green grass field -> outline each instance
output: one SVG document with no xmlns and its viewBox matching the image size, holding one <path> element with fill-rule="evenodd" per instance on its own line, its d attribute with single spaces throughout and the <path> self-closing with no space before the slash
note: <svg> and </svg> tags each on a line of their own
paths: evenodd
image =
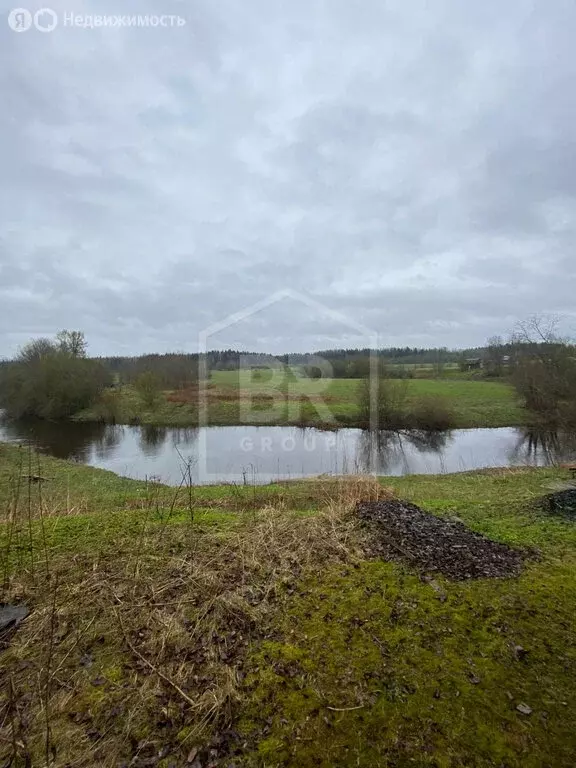
<svg viewBox="0 0 576 768">
<path fill-rule="evenodd" d="M 359 424 L 360 414 L 358 395 L 361 380 L 355 379 L 314 380 L 296 376 L 272 378 L 268 370 L 255 377 L 253 372 L 229 372 L 215 371 L 206 392 L 208 408 L 208 423 L 213 425 L 258 424 L 285 424 L 326 425 L 335 422 L 341 425 L 353 426 Z M 463 428 L 517 426 L 526 423 L 526 413 L 519 403 L 512 387 L 508 383 L 456 378 L 432 379 L 418 378 L 405 381 L 408 391 L 408 404 L 415 403 L 422 397 L 432 396 L 441 398 L 454 411 L 456 426 Z M 198 424 L 198 390 L 181 393 L 163 393 L 157 406 L 150 410 L 143 407 L 134 391 L 128 388 L 118 392 L 119 404 L 117 421 L 121 423 L 147 423 L 168 426 L 186 426 Z M 97 406 L 78 415 L 78 420 L 95 420 L 102 416 Z"/>
<path fill-rule="evenodd" d="M 34 454 L 12 445 L 0 445 L 0 539 L 3 586 L 0 602 L 24 602 L 32 612 L 1 652 L 0 760 L 14 765 L 95 766 L 140 765 L 230 765 L 259 767 L 408 766 L 459 768 L 573 768 L 576 748 L 576 638 L 574 618 L 576 595 L 576 522 L 541 512 L 533 502 L 566 473 L 556 469 L 496 470 L 440 476 L 416 476 L 394 479 L 391 491 L 438 516 L 459 519 L 473 529 L 505 543 L 537 549 L 518 578 L 451 582 L 440 576 L 426 582 L 408 566 L 365 558 L 360 547 L 362 534 L 352 512 L 356 500 L 371 497 L 377 487 L 372 479 L 333 479 L 241 488 L 230 486 L 173 489 Z M 28 474 L 41 474 L 46 482 L 29 483 Z"/>
</svg>

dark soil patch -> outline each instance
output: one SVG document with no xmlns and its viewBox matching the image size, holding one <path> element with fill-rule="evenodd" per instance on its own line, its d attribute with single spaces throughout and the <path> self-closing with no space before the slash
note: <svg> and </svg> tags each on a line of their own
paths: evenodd
<svg viewBox="0 0 576 768">
<path fill-rule="evenodd" d="M 439 573 L 455 580 L 512 576 L 520 573 L 525 553 L 489 539 L 469 529 L 461 523 L 448 521 L 426 512 L 410 502 L 394 499 L 371 502 L 360 502 L 357 507 L 358 516 L 366 522 L 370 533 L 369 551 L 387 560 L 402 560 L 422 571 Z"/>
<path fill-rule="evenodd" d="M 576 488 L 561 491 L 546 495 L 538 501 L 540 508 L 549 513 L 562 516 L 570 519 L 576 521 Z"/>
</svg>

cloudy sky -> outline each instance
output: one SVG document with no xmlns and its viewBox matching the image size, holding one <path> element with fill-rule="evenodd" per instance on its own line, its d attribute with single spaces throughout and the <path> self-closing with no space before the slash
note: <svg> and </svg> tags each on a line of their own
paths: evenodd
<svg viewBox="0 0 576 768">
<path fill-rule="evenodd" d="M 0 355 L 10 355 L 31 336 L 53 334 L 63 327 L 84 329 L 94 355 L 197 349 L 199 332 L 284 290 L 294 293 L 210 336 L 209 345 L 288 351 L 365 344 L 358 325 L 379 332 L 382 345 L 476 345 L 534 312 L 561 314 L 568 329 L 576 327 L 576 48 L 576 6 L 572 0 L 486 0 L 480 4 L 461 0 L 194 0 L 167 0 L 50 0 L 60 20 L 53 32 L 13 32 L 6 22 L 12 3 L 0 0 Z M 64 14 L 176 14 L 186 20 L 183 26 L 147 28 L 84 28 L 64 26 Z M 26 5 L 34 13 L 43 3 Z"/>
</svg>

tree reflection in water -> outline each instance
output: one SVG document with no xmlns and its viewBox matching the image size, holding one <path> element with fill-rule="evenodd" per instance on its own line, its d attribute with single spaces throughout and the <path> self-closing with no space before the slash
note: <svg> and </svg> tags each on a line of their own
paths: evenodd
<svg viewBox="0 0 576 768">
<path fill-rule="evenodd" d="M 404 474 L 410 473 L 411 469 L 408 455 L 406 451 L 406 446 L 410 446 L 420 453 L 435 453 L 440 455 L 446 445 L 448 439 L 451 435 L 450 431 L 403 430 L 399 431 L 380 430 L 376 432 L 365 430 L 361 435 L 359 447 L 359 462 L 364 472 L 372 468 L 379 474 L 386 474 L 392 467 L 400 466 Z"/>
<path fill-rule="evenodd" d="M 104 425 L 105 429 L 97 438 L 93 439 L 92 446 L 98 459 L 103 460 L 109 456 L 114 448 L 118 446 L 124 437 L 124 426 L 120 425 Z"/>
<path fill-rule="evenodd" d="M 199 427 L 181 427 L 177 428 L 175 427 L 170 429 L 172 444 L 175 446 L 183 446 L 188 450 L 198 443 Z"/>
<path fill-rule="evenodd" d="M 521 433 L 516 444 L 509 454 L 509 463 L 533 465 L 544 464 L 550 466 L 569 461 L 576 460 L 576 434 L 572 433 L 525 429 Z"/>
<path fill-rule="evenodd" d="M 146 456 L 156 456 L 166 440 L 168 432 L 166 427 L 157 426 L 149 424 L 147 424 L 140 427 L 139 443 L 142 451 Z"/>
<path fill-rule="evenodd" d="M 28 442 L 40 451 L 62 459 L 74 460 L 84 463 L 89 462 L 93 447 L 99 445 L 105 450 L 118 444 L 121 435 L 108 425 L 100 423 L 88 423 L 54 422 L 39 420 L 15 421 L 6 420 L 1 423 L 4 439 Z"/>
</svg>

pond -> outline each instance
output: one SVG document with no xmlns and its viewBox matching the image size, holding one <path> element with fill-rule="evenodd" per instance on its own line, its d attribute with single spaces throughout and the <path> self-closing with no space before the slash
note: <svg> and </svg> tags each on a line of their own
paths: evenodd
<svg viewBox="0 0 576 768">
<path fill-rule="evenodd" d="M 180 428 L 37 422 L 0 422 L 0 441 L 31 442 L 41 451 L 56 457 L 74 460 L 140 480 L 153 477 L 170 484 L 180 484 L 184 472 L 195 483 L 265 483 L 280 479 L 293 479 L 324 474 L 356 474 L 373 470 L 382 475 L 429 474 L 455 472 L 487 467 L 501 467 L 527 464 L 543 466 L 576 459 L 576 440 L 572 437 L 553 434 L 537 434 L 518 428 L 452 430 L 446 433 L 380 432 L 375 436 L 358 429 L 344 429 L 328 432 L 310 428 L 237 426 L 231 427 Z"/>
</svg>

